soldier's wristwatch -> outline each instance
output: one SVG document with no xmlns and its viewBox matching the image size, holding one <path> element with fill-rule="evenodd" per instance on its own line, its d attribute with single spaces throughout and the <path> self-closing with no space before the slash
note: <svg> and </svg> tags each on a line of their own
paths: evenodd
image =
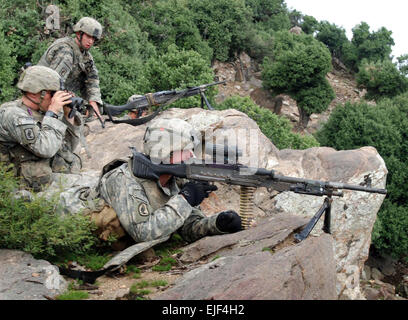
<svg viewBox="0 0 408 320">
<path fill-rule="evenodd" d="M 46 110 L 45 116 L 50 116 L 48 117 L 56 118 L 57 120 L 58 116 L 58 115 L 52 111 L 48 110 L 47 112 Z"/>
</svg>

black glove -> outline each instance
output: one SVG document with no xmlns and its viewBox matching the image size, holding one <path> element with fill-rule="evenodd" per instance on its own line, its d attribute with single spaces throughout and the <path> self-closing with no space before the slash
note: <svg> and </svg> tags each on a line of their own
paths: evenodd
<svg viewBox="0 0 408 320">
<path fill-rule="evenodd" d="M 216 221 L 216 225 L 219 230 L 223 232 L 227 232 L 232 233 L 242 230 L 241 219 L 241 218 L 235 211 L 229 210 L 228 211 L 224 211 L 219 213 L 217 218 Z"/>
<path fill-rule="evenodd" d="M 218 189 L 216 185 L 211 185 L 207 182 L 192 182 L 192 181 L 185 184 L 180 192 L 191 206 L 196 206 L 200 204 L 204 199 L 204 198 L 208 198 L 209 194 L 210 193 Z"/>
</svg>

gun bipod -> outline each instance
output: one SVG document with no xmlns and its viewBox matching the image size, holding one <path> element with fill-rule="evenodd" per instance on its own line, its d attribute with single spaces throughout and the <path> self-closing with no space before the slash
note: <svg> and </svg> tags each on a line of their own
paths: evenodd
<svg viewBox="0 0 408 320">
<path fill-rule="evenodd" d="M 300 242 L 307 238 L 319 220 L 323 214 L 324 213 L 325 215 L 324 220 L 323 231 L 330 234 L 331 233 L 330 229 L 331 207 L 332 200 L 331 196 L 326 196 L 322 205 L 306 226 L 300 233 L 295 234 L 295 241 L 299 243 Z"/>
</svg>

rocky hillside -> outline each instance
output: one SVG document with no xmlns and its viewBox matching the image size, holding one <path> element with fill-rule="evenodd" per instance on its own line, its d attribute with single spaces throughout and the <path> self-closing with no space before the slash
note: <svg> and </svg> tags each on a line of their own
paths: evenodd
<svg viewBox="0 0 408 320">
<path fill-rule="evenodd" d="M 273 96 L 266 90 L 262 89 L 261 73 L 257 64 L 247 55 L 243 52 L 237 60 L 231 63 L 224 63 L 216 62 L 213 67 L 215 73 L 219 80 L 225 80 L 228 82 L 223 86 L 219 86 L 219 93 L 216 101 L 221 102 L 227 97 L 233 95 L 246 96 L 250 96 L 253 101 L 259 105 L 269 109 L 288 118 L 294 125 L 295 132 L 299 130 L 296 126 L 299 119 L 298 109 L 295 101 L 286 95 Z M 335 92 L 336 97 L 330 104 L 328 109 L 323 114 L 312 114 L 307 129 L 300 132 L 307 133 L 312 133 L 319 129 L 322 123 L 326 122 L 331 112 L 338 104 L 343 105 L 346 101 L 355 102 L 360 101 L 366 92 L 358 88 L 355 80 L 347 71 L 339 65 L 335 64 L 336 68 L 326 76 L 328 80 Z"/>
</svg>

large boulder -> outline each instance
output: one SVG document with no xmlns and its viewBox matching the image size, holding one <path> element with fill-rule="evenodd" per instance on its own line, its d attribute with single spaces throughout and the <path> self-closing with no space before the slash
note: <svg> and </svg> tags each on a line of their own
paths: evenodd
<svg viewBox="0 0 408 320">
<path fill-rule="evenodd" d="M 371 183 L 372 187 L 381 188 L 385 187 L 387 171 L 384 161 L 374 147 L 364 147 L 357 150 L 337 151 L 331 148 L 313 148 L 306 150 L 278 150 L 270 140 L 263 135 L 255 121 L 237 110 L 211 111 L 198 108 L 186 109 L 177 109 L 173 108 L 161 113 L 157 118 L 169 118 L 174 117 L 186 120 L 199 130 L 206 141 L 239 145 L 243 153 L 238 162 L 251 167 L 257 167 L 275 170 L 281 174 L 302 178 L 333 181 L 356 185 Z M 353 191 L 345 191 L 342 198 L 334 197 L 332 203 L 331 226 L 334 243 L 337 279 L 337 293 L 340 298 L 349 299 L 362 299 L 359 284 L 359 277 L 368 254 L 371 238 L 371 232 L 379 209 L 385 196 L 384 195 Z M 92 159 L 87 159 L 85 151 L 81 151 L 84 161 L 84 170 L 100 170 L 105 164 L 114 159 L 130 155 L 129 146 L 143 152 L 142 141 L 146 125 L 134 127 L 126 124 L 113 125 L 108 123 L 105 129 L 101 129 L 99 123 L 95 121 L 90 123 L 91 133 L 87 136 L 88 148 L 92 155 Z M 278 213 L 297 215 L 311 218 L 323 203 L 323 197 L 302 195 L 291 192 L 278 192 L 259 187 L 255 192 L 253 213 L 256 218 L 272 216 Z M 225 209 L 232 209 L 238 212 L 240 208 L 240 187 L 218 184 L 219 190 L 202 203 L 202 209 L 209 215 Z M 314 230 L 313 235 L 321 235 L 321 221 Z"/>
<path fill-rule="evenodd" d="M 55 297 L 65 291 L 68 285 L 64 278 L 60 275 L 57 267 L 44 260 L 36 260 L 30 254 L 15 250 L 0 249 L 0 300 L 44 300 Z"/>
<path fill-rule="evenodd" d="M 280 215 L 263 219 L 258 226 L 235 234 L 209 237 L 200 240 L 183 249 L 183 253 L 179 259 L 184 262 L 192 262 L 205 257 L 209 257 L 210 262 L 185 274 L 177 281 L 173 287 L 154 297 L 154 299 L 167 299 L 216 300 L 223 299 L 244 300 L 267 299 L 294 300 L 337 300 L 334 252 L 332 236 L 326 234 L 319 237 L 311 237 L 298 244 L 290 240 L 294 237 L 292 233 L 306 223 L 306 219 L 292 216 Z"/>
<path fill-rule="evenodd" d="M 385 196 L 380 194 L 351 191 L 344 191 L 344 197 L 333 197 L 331 213 L 331 232 L 335 241 L 335 254 L 337 265 L 337 283 L 339 296 L 343 298 L 358 299 L 362 298 L 359 286 L 359 278 L 368 257 L 371 240 L 371 234 L 377 215 Z M 312 179 L 335 181 L 357 185 L 363 184 L 371 179 L 371 186 L 381 188 L 385 186 L 387 171 L 384 161 L 373 147 L 364 147 L 356 150 L 338 151 L 331 148 L 321 148 L 302 150 L 282 150 L 278 153 L 281 160 L 275 169 L 286 175 L 305 177 Z M 320 197 L 302 195 L 289 192 L 279 193 L 272 201 L 260 201 L 259 205 L 265 209 L 271 208 L 275 212 L 311 217 L 317 212 L 323 201 Z M 318 235 L 322 233 L 322 221 L 319 221 L 312 234 Z"/>
</svg>

